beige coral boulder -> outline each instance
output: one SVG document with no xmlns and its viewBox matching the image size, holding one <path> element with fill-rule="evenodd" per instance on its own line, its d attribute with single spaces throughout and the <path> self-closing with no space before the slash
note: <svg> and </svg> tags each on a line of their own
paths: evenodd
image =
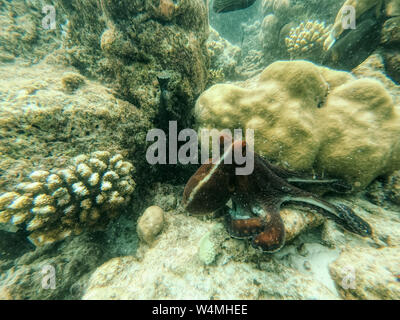
<svg viewBox="0 0 400 320">
<path fill-rule="evenodd" d="M 201 95 L 197 101 L 195 109 L 195 115 L 199 128 L 236 129 L 255 129 L 255 150 L 269 159 L 291 170 L 309 172 L 345 179 L 356 188 L 363 188 L 378 176 L 388 174 L 400 167 L 400 114 L 389 93 L 380 82 L 372 79 L 355 79 L 350 73 L 333 70 L 304 61 L 278 61 L 266 68 L 259 77 L 238 84 L 219 84 L 210 88 Z"/>
</svg>

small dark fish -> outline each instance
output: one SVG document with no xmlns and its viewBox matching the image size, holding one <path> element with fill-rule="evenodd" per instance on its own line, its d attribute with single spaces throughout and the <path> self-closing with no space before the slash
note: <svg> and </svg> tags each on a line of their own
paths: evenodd
<svg viewBox="0 0 400 320">
<path fill-rule="evenodd" d="M 213 4 L 213 8 L 214 12 L 219 13 L 234 11 L 247 8 L 254 4 L 255 0 L 214 0 Z"/>
</svg>

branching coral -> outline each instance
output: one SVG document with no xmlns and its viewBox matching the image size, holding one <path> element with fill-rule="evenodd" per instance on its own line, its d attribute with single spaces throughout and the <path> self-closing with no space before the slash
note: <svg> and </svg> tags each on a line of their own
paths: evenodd
<svg viewBox="0 0 400 320">
<path fill-rule="evenodd" d="M 209 83 L 218 82 L 225 78 L 234 78 L 236 75 L 236 68 L 240 59 L 241 53 L 241 49 L 237 46 L 232 44 L 228 41 L 222 38 L 217 31 L 210 27 L 210 35 L 206 43 L 207 48 L 210 58 L 210 68 L 211 70 Z"/>
<path fill-rule="evenodd" d="M 21 183 L 15 186 L 14 191 L 3 193 L 0 197 L 0 223 L 10 223 L 20 227 L 25 226 L 26 230 L 31 232 L 29 238 L 34 245 L 38 246 L 57 241 L 74 234 L 79 234 L 85 229 L 97 230 L 104 228 L 110 219 L 116 216 L 119 210 L 128 203 L 136 185 L 131 176 L 133 166 L 130 162 L 124 161 L 120 154 L 111 155 L 108 151 L 97 151 L 89 155 L 79 155 L 72 160 L 71 166 L 63 169 L 41 170 L 33 171 L 29 176 L 29 181 Z"/>
<path fill-rule="evenodd" d="M 291 58 L 295 58 L 302 57 L 309 55 L 315 52 L 323 52 L 323 44 L 327 37 L 329 32 L 329 28 L 325 26 L 325 22 L 313 21 L 309 21 L 305 23 L 303 21 L 298 27 L 290 29 L 289 36 L 285 38 L 287 49 L 290 54 Z"/>
</svg>

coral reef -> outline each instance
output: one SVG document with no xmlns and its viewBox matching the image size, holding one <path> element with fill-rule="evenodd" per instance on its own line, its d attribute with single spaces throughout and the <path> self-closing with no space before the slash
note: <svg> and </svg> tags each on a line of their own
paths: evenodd
<svg viewBox="0 0 400 320">
<path fill-rule="evenodd" d="M 66 53 L 70 63 L 84 73 L 105 81 L 114 88 L 116 96 L 132 103 L 143 110 L 151 120 L 157 118 L 161 94 L 160 85 L 157 80 L 157 73 L 167 70 L 170 76 L 167 88 L 171 95 L 166 109 L 170 120 L 180 120 L 183 126 L 188 124 L 188 115 L 197 97 L 204 89 L 208 80 L 207 72 L 209 64 L 206 42 L 208 35 L 208 26 L 207 9 L 203 0 L 180 0 L 176 1 L 166 0 L 135 1 L 97 0 L 82 1 L 78 0 L 61 0 L 60 5 L 69 22 L 64 43 Z"/>
<path fill-rule="evenodd" d="M 130 200 L 130 196 L 134 190 L 135 184 L 131 177 L 132 164 L 123 160 L 120 154 L 113 155 L 105 151 L 96 151 L 89 156 L 81 155 L 73 159 L 71 166 L 63 169 L 41 170 L 33 171 L 29 176 L 30 181 L 19 183 L 12 192 L 7 192 L 0 195 L 0 223 L 6 223 L 10 222 L 14 225 L 26 226 L 26 230 L 30 232 L 29 238 L 32 243 L 39 246 L 61 240 L 71 235 L 78 235 L 86 228 L 94 230 L 104 228 L 107 224 Z"/>
<path fill-rule="evenodd" d="M 378 81 L 371 79 L 356 79 L 349 73 L 336 71 L 304 61 L 274 62 L 262 72 L 259 78 L 236 84 L 218 84 L 205 91 L 198 99 L 195 109 L 195 115 L 199 128 L 236 129 L 255 129 L 255 151 L 291 171 L 304 171 L 322 176 L 338 178 L 346 181 L 356 189 L 363 188 L 378 176 L 389 174 L 400 167 L 400 145 L 397 137 L 400 135 L 399 114 L 388 91 Z"/>
<path fill-rule="evenodd" d="M 62 28 L 45 30 L 42 26 L 41 22 L 43 18 L 42 9 L 45 5 L 54 3 L 51 1 L 45 1 L 37 0 L 33 1 L 21 0 L 10 1 L 2 0 L 0 3 L 0 61 L 5 62 L 12 62 L 16 58 L 24 58 L 33 63 L 37 63 L 42 58 L 50 52 L 61 46 Z M 57 17 L 60 26 L 64 22 L 61 14 Z"/>
<path fill-rule="evenodd" d="M 263 60 L 263 56 L 262 51 L 258 50 L 249 50 L 245 56 L 243 58 L 240 64 L 237 69 L 237 73 L 240 75 L 240 79 L 248 79 L 248 78 L 258 74 L 262 71 L 264 67 Z"/>
<path fill-rule="evenodd" d="M 288 44 L 286 39 L 290 36 L 290 32 L 293 31 L 302 24 L 306 25 L 308 21 L 314 22 L 318 20 L 330 23 L 332 20 L 332 13 L 337 12 L 341 4 L 337 1 L 331 1 L 327 0 L 321 1 L 310 1 L 270 0 L 263 0 L 261 6 L 262 10 L 262 27 L 260 30 L 260 37 L 263 48 L 265 66 L 277 60 L 293 58 L 298 58 L 296 53 L 297 49 L 288 51 Z M 300 56 L 315 62 L 321 63 L 322 53 L 318 55 L 320 48 L 320 44 L 318 43 L 316 53 L 310 52 L 306 55 L 303 51 L 298 52 Z M 303 44 L 298 47 L 303 47 L 305 41 L 309 43 L 308 39 L 304 39 Z M 325 27 L 324 32 L 321 36 L 325 39 Z"/>
<path fill-rule="evenodd" d="M 209 52 L 210 56 L 210 72 L 212 79 L 208 83 L 214 84 L 217 82 L 223 82 L 224 79 L 233 79 L 237 77 L 236 70 L 241 54 L 241 49 L 237 46 L 233 45 L 228 41 L 222 38 L 216 30 L 210 27 L 210 33 L 209 37 L 207 41 L 207 48 Z"/>
<path fill-rule="evenodd" d="M 273 14 L 268 14 L 263 19 L 261 24 L 261 28 L 259 36 L 261 41 L 264 48 L 268 47 L 273 42 L 277 43 L 280 28 L 279 19 Z"/>
<path fill-rule="evenodd" d="M 325 40 L 328 35 L 328 27 L 326 27 L 324 22 L 314 21 L 306 21 L 308 22 L 303 22 L 295 28 L 291 28 L 289 32 L 289 36 L 285 38 L 287 49 L 290 54 L 291 59 L 306 59 L 313 56 L 317 55 L 321 56 L 323 52 L 323 44 Z"/>
<path fill-rule="evenodd" d="M 152 244 L 157 236 L 162 230 L 164 226 L 164 211 L 160 207 L 156 206 L 149 206 L 145 211 L 138 221 L 137 226 L 137 232 L 140 239 L 148 244 Z"/>
<path fill-rule="evenodd" d="M 399 28 L 400 2 L 396 0 L 350 0 L 345 2 L 358 6 L 357 30 L 338 31 L 333 47 L 323 55 L 319 44 L 310 51 L 287 50 L 285 39 L 292 35 L 300 43 L 313 38 L 306 27 L 302 36 L 296 29 L 303 21 L 332 23 L 345 0 L 261 0 L 247 9 L 221 15 L 211 12 L 210 18 L 219 33 L 208 26 L 207 8 L 213 1 L 191 0 L 0 0 L 0 220 L 0 299 L 150 299 L 400 299 L 399 264 L 400 175 L 399 130 L 399 84 Z M 153 127 L 165 128 L 169 120 L 178 120 L 180 128 L 192 126 L 192 112 L 197 99 L 196 114 L 199 127 L 256 128 L 256 151 L 287 169 L 307 172 L 306 176 L 344 179 L 357 191 L 373 181 L 366 190 L 355 195 L 323 196 L 324 200 L 336 207 L 343 205 L 373 227 L 373 238 L 363 238 L 343 230 L 339 225 L 308 208 L 287 203 L 279 212 L 285 230 L 286 244 L 278 253 L 266 254 L 255 250 L 248 239 L 234 239 L 229 232 L 229 213 L 238 218 L 237 203 L 229 201 L 219 210 L 200 218 L 189 215 L 180 202 L 184 183 L 193 172 L 191 166 L 175 169 L 150 167 L 145 160 L 146 132 Z M 43 5 L 52 4 L 56 7 L 56 30 L 46 30 L 42 27 Z M 272 61 L 300 58 L 340 69 L 352 70 L 352 75 L 303 62 L 278 62 L 259 75 Z M 44 269 L 54 266 L 57 286 L 51 290 L 43 289 Z M 241 83 L 213 86 L 198 98 L 211 84 L 247 79 Z M 161 183 L 167 175 L 173 176 L 175 185 Z M 356 281 L 347 288 L 348 270 Z M 133 181 L 129 163 L 134 163 L 136 168 Z M 127 202 L 132 195 L 141 200 Z M 223 197 L 220 189 L 214 196 Z M 68 201 L 76 207 L 70 211 Z"/>
<path fill-rule="evenodd" d="M 152 126 L 145 113 L 129 103 L 114 97 L 111 90 L 92 80 L 84 78 L 85 84 L 71 93 L 65 91 L 61 80 L 69 73 L 80 77 L 76 70 L 70 67 L 50 65 L 44 62 L 28 68 L 22 63 L 0 65 L 0 133 L 2 140 L 0 147 L 0 193 L 10 190 L 33 170 L 46 170 L 53 167 L 65 167 L 69 159 L 79 154 L 86 154 L 98 150 L 106 150 L 112 153 L 120 153 L 127 159 L 133 162 L 138 170 L 134 181 L 141 180 L 141 175 L 146 171 L 141 168 L 148 165 L 145 159 L 146 141 L 146 133 Z M 149 168 L 145 175 L 148 182 L 149 172 L 154 172 L 154 168 Z"/>
</svg>

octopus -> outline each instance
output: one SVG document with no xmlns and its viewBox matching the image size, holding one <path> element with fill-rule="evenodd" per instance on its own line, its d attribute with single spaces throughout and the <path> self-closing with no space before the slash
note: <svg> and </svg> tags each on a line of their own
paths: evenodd
<svg viewBox="0 0 400 320">
<path fill-rule="evenodd" d="M 249 156 L 245 141 L 238 140 L 232 141 L 223 151 L 222 156 L 217 159 L 211 159 L 200 167 L 188 181 L 184 189 L 182 204 L 189 213 L 196 215 L 211 213 L 220 209 L 225 206 L 230 198 L 232 202 L 232 208 L 227 216 L 227 230 L 233 238 L 249 238 L 253 247 L 260 249 L 265 252 L 276 252 L 285 245 L 285 227 L 280 214 L 280 206 L 285 203 L 294 203 L 304 207 L 313 209 L 338 223 L 345 229 L 363 237 L 372 237 L 372 230 L 369 224 L 354 213 L 352 209 L 343 204 L 335 205 L 310 192 L 301 189 L 298 185 L 305 185 L 309 184 L 326 187 L 332 191 L 346 192 L 351 189 L 346 183 L 336 179 L 318 179 L 306 178 L 302 175 L 288 171 L 271 163 L 256 153 L 251 154 L 254 158 L 254 171 L 249 175 L 235 175 L 235 169 L 241 166 L 234 162 L 224 161 L 225 158 L 234 154 L 235 150 Z"/>
</svg>

